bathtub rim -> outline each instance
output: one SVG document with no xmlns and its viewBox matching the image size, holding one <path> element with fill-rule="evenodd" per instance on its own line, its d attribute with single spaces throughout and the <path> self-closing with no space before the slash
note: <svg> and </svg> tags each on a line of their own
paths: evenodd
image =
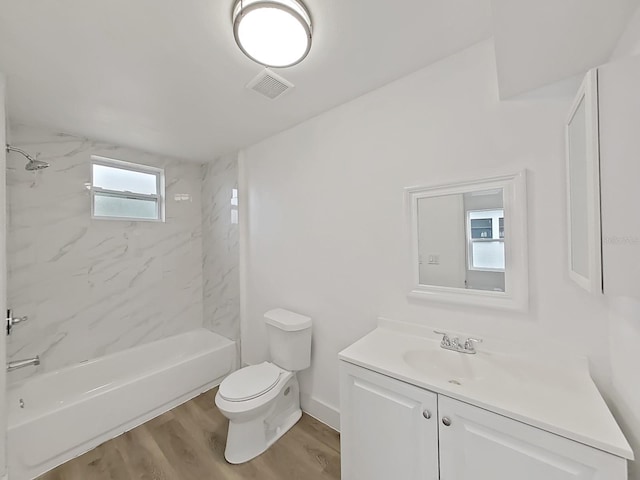
<svg viewBox="0 0 640 480">
<path fill-rule="evenodd" d="M 103 443 L 137 427 L 219 385 L 225 377 L 238 367 L 236 352 L 237 341 L 219 341 L 215 348 L 198 351 L 199 354 L 182 357 L 180 362 L 169 363 L 166 368 L 150 370 L 146 369 L 136 378 L 143 377 L 154 382 L 166 383 L 164 372 L 172 368 L 185 370 L 190 362 L 200 362 L 200 368 L 194 371 L 199 372 L 196 379 L 181 384 L 181 388 L 168 389 L 167 394 L 151 396 L 152 401 L 142 408 L 134 409 L 129 417 L 120 421 L 105 424 L 99 434 L 81 437 L 76 445 L 59 451 L 50 457 L 43 457 L 42 461 L 32 462 L 21 457 L 19 453 L 27 438 L 21 428 L 33 429 L 38 427 L 37 421 L 41 421 L 41 416 L 30 415 L 28 420 L 37 420 L 31 424 L 16 423 L 7 432 L 9 436 L 16 435 L 13 453 L 9 450 L 7 465 L 13 473 L 11 478 L 15 480 L 25 480 L 42 475 L 58 466 L 95 448 Z M 67 415 L 73 410 L 69 402 L 64 407 L 45 410 L 45 416 L 60 414 Z M 207 370 L 208 356 L 216 358 L 216 354 L 222 363 L 216 363 L 223 368 Z M 127 390 L 132 382 L 116 382 L 117 389 Z M 73 403 L 90 403 L 98 399 L 92 397 L 81 397 L 81 402 Z M 219 338 L 227 339 L 211 331 Z M 106 391 L 101 391 L 98 397 Z"/>
<path fill-rule="evenodd" d="M 190 361 L 196 360 L 213 352 L 225 348 L 235 348 L 235 342 L 207 329 L 200 328 L 136 346 L 130 349 L 110 353 L 106 355 L 68 365 L 55 370 L 7 384 L 7 432 L 31 422 L 42 418 L 51 413 L 69 408 L 101 395 L 132 384 L 149 375 L 159 374 L 174 367 L 180 366 Z M 182 358 L 178 362 L 165 365 L 160 369 L 146 369 L 134 375 L 128 375 L 120 381 L 108 383 L 89 392 L 80 393 L 77 397 L 49 407 L 44 409 L 34 409 L 33 415 L 25 415 L 13 423 L 11 413 L 18 408 L 10 400 L 10 392 L 14 392 L 31 381 L 45 377 L 52 377 L 62 372 L 66 373 L 79 368 L 88 367 L 98 362 L 108 359 L 126 352 L 142 350 L 151 343 L 160 342 L 178 336 L 184 336 L 204 331 L 217 337 L 221 341 L 207 350 L 200 350 Z M 232 372 L 238 365 L 234 365 L 231 369 Z"/>
</svg>

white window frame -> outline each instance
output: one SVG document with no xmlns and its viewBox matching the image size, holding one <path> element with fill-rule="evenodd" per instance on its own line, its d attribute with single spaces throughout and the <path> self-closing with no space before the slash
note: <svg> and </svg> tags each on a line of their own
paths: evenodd
<svg viewBox="0 0 640 480">
<path fill-rule="evenodd" d="M 90 172 L 91 184 L 91 218 L 98 220 L 111 220 L 131 222 L 165 222 L 165 182 L 164 169 L 100 156 L 91 156 Z M 155 175 L 156 179 L 156 188 L 157 194 L 143 194 L 132 192 L 126 192 L 95 187 L 93 177 L 94 165 L 98 165 L 136 172 Z M 100 194 L 127 199 L 133 199 L 152 200 L 156 201 L 158 208 L 158 215 L 155 219 L 132 217 L 122 217 L 100 216 L 95 216 L 95 198 L 96 194 Z"/>
<path fill-rule="evenodd" d="M 496 242 L 496 241 L 504 243 L 504 237 L 499 237 L 499 219 L 504 217 L 504 208 L 491 208 L 487 209 L 480 209 L 470 210 L 466 212 L 467 234 L 467 267 L 469 271 L 505 272 L 505 268 L 487 268 L 475 267 L 473 263 L 473 244 L 477 242 L 479 243 L 488 242 Z M 471 217 L 473 213 L 492 212 L 498 211 L 502 209 L 502 216 L 487 216 L 486 218 L 492 219 L 492 237 L 482 238 L 476 239 L 472 238 Z"/>
</svg>

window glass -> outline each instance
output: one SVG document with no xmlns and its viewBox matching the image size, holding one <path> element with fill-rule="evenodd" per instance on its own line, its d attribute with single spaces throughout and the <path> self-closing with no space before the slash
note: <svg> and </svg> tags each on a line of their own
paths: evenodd
<svg viewBox="0 0 640 480">
<path fill-rule="evenodd" d="M 93 183 L 91 188 L 92 202 L 92 214 L 94 218 L 118 219 L 152 221 L 164 221 L 163 203 L 164 191 L 164 174 L 162 170 L 142 165 L 138 165 L 99 157 L 93 157 L 92 170 Z"/>
<path fill-rule="evenodd" d="M 504 270 L 505 266 L 505 262 L 504 241 L 489 241 L 487 242 L 473 242 L 472 247 L 472 252 L 473 268 L 480 269 Z"/>
<path fill-rule="evenodd" d="M 491 217 L 486 219 L 471 219 L 471 235 L 473 239 L 484 238 L 492 238 L 493 227 L 492 226 L 492 221 Z"/>
<path fill-rule="evenodd" d="M 132 198 L 128 198 L 113 196 L 96 192 L 94 199 L 94 216 L 101 217 L 110 217 L 133 218 L 146 219 L 153 220 L 158 219 L 158 207 L 157 200 L 149 200 Z"/>
<path fill-rule="evenodd" d="M 109 190 L 138 193 L 143 194 L 157 194 L 157 174 L 129 170 L 110 166 L 95 164 L 93 166 L 93 186 Z"/>
<path fill-rule="evenodd" d="M 469 221 L 468 228 L 468 240 L 470 245 L 468 262 L 469 268 L 477 270 L 505 271 L 504 224 L 504 209 L 489 209 L 487 210 L 475 210 L 467 212 Z"/>
</svg>

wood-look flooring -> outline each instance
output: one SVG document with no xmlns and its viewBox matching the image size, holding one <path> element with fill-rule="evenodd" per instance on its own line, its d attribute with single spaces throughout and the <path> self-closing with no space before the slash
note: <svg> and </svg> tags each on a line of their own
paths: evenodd
<svg viewBox="0 0 640 480">
<path fill-rule="evenodd" d="M 214 389 L 122 435 L 103 444 L 91 451 L 68 462 L 41 476 L 38 480 L 251 480 L 335 480 L 340 478 L 340 454 L 338 433 L 304 413 L 299 422 L 264 453 L 251 461 L 241 465 L 229 465 L 224 458 L 228 422 L 214 404 L 215 393 Z"/>
</svg>

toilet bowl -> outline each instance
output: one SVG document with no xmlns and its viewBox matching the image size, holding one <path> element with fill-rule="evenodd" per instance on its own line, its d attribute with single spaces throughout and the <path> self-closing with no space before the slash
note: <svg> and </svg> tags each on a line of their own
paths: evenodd
<svg viewBox="0 0 640 480">
<path fill-rule="evenodd" d="M 234 373 L 242 376 L 233 378 L 233 374 L 226 378 L 234 382 L 232 387 L 223 382 L 215 398 L 216 405 L 224 416 L 230 420 L 225 457 L 228 462 L 234 464 L 244 463 L 264 452 L 299 420 L 302 414 L 300 407 L 298 382 L 295 373 L 284 370 L 269 362 L 244 368 Z M 251 390 L 249 380 L 255 380 L 258 375 L 263 375 L 260 386 Z M 273 381 L 273 385 L 264 386 Z"/>
<path fill-rule="evenodd" d="M 272 361 L 246 367 L 236 371 L 223 380 L 215 397 L 215 403 L 223 415 L 230 420 L 225 453 L 225 457 L 228 462 L 234 464 L 243 463 L 263 453 L 301 418 L 300 395 L 296 371 L 302 370 L 310 366 L 311 336 L 311 318 L 281 309 L 276 309 L 265 313 Z"/>
</svg>

